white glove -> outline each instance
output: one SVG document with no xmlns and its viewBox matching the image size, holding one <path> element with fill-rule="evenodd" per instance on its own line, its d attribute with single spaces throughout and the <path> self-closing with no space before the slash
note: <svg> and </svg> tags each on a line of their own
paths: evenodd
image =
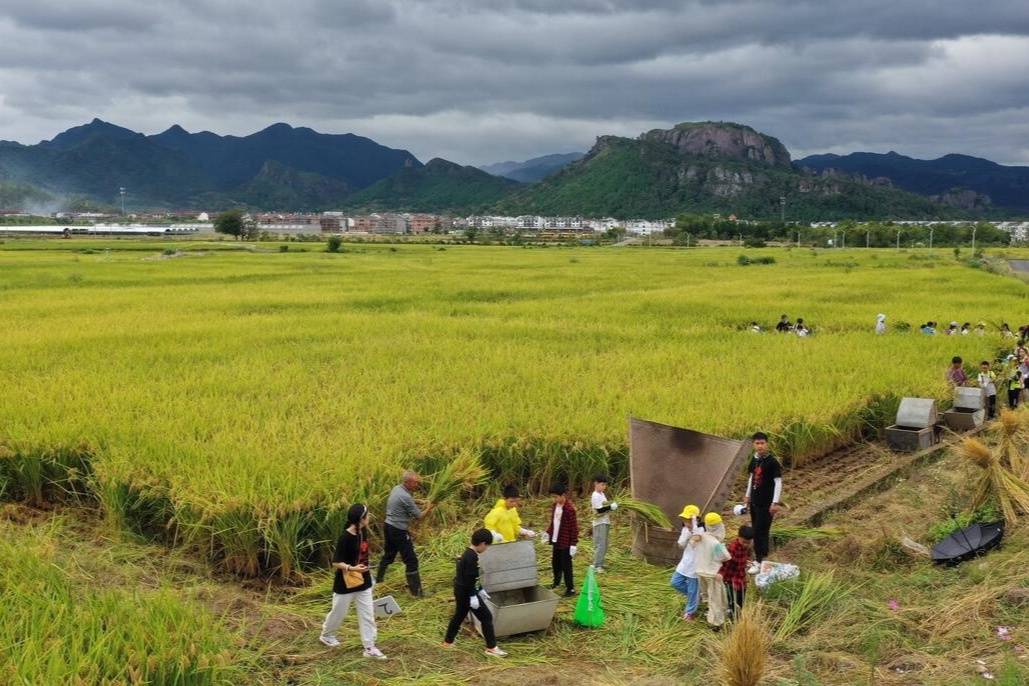
<svg viewBox="0 0 1029 686">
<path fill-rule="evenodd" d="M 501 543 L 504 541 L 503 536 L 498 532 L 490 530 L 493 536 L 493 544 Z"/>
<path fill-rule="evenodd" d="M 577 546 L 573 545 L 569 548 L 570 557 L 574 557 L 576 555 L 577 551 Z"/>
<path fill-rule="evenodd" d="M 470 605 L 471 609 L 476 610 L 480 608 L 480 602 L 477 594 L 470 597 Z"/>
<path fill-rule="evenodd" d="M 535 538 L 537 534 L 532 530 L 522 528 L 519 532 L 520 534 L 529 538 Z"/>
<path fill-rule="evenodd" d="M 611 501 L 610 506 L 611 511 L 614 511 L 618 509 L 618 503 L 616 502 L 612 502 Z"/>
</svg>

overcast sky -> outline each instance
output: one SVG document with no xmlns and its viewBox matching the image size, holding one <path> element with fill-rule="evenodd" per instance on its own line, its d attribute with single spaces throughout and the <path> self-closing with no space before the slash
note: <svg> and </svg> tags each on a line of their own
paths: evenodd
<svg viewBox="0 0 1029 686">
<path fill-rule="evenodd" d="M 33 143 L 96 117 L 151 134 L 178 122 L 190 131 L 248 134 L 278 120 L 334 133 L 353 132 L 411 151 L 424 161 L 436 155 L 471 165 L 587 149 L 600 134 L 635 135 L 650 128 L 706 119 L 739 121 L 782 139 L 796 158 L 813 152 L 896 151 L 923 158 L 959 151 L 1011 164 L 1029 164 L 1029 3 L 1025 0 L 846 0 L 636 0 L 297 0 L 273 2 L 264 0 L 4 0 L 0 20 L 0 138 Z"/>
</svg>

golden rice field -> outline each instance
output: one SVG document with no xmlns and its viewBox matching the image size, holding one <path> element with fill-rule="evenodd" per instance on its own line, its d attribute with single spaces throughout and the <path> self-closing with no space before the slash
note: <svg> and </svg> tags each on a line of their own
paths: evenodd
<svg viewBox="0 0 1029 686">
<path fill-rule="evenodd" d="M 774 254 L 776 265 L 737 265 L 738 248 L 675 250 L 399 245 L 350 246 L 340 255 L 307 243 L 308 252 L 222 243 L 139 241 L 10 241 L 0 246 L 0 385 L 0 490 L 17 499 L 97 498 L 112 525 L 154 537 L 195 544 L 234 571 L 252 574 L 266 568 L 286 576 L 322 558 L 341 521 L 340 506 L 361 499 L 379 506 L 403 465 L 432 472 L 460 450 L 475 450 L 498 484 L 516 480 L 538 488 L 558 475 L 581 485 L 599 468 L 625 474 L 627 416 L 634 415 L 738 438 L 759 427 L 773 431 L 779 453 L 801 461 L 881 426 L 904 394 L 946 395 L 942 373 L 951 356 L 993 360 L 1004 343 L 998 335 L 928 338 L 916 332 L 925 319 L 1017 324 L 1029 311 L 1024 283 L 958 263 L 948 252 L 750 250 L 749 255 Z M 750 334 L 743 325 L 755 319 L 770 327 L 781 312 L 804 317 L 816 330 L 811 338 Z M 871 331 L 878 311 L 913 329 L 876 338 Z"/>
</svg>

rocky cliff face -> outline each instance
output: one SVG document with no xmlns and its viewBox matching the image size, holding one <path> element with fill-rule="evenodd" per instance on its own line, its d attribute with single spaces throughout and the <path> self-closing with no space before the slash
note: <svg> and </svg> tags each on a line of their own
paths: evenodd
<svg viewBox="0 0 1029 686">
<path fill-rule="evenodd" d="M 762 134 L 749 127 L 731 123 L 703 122 L 680 124 L 669 130 L 655 129 L 641 135 L 640 140 L 665 143 L 674 146 L 682 155 L 694 155 L 712 158 L 722 158 L 761 163 L 772 166 L 791 168 L 791 159 L 788 151 L 777 139 Z"/>
<path fill-rule="evenodd" d="M 988 209 L 992 204 L 991 198 L 987 195 L 968 189 L 955 188 L 941 194 L 930 196 L 930 200 L 945 206 L 968 210 L 975 210 Z"/>
</svg>

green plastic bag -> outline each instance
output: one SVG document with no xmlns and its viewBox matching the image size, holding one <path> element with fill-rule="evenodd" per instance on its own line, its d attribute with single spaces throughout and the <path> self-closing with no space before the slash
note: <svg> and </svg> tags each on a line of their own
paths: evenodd
<svg viewBox="0 0 1029 686">
<path fill-rule="evenodd" d="M 603 626 L 605 620 L 605 616 L 602 604 L 599 586 L 597 582 L 593 565 L 588 567 L 586 577 L 574 613 L 574 621 L 582 626 L 596 628 Z"/>
</svg>

